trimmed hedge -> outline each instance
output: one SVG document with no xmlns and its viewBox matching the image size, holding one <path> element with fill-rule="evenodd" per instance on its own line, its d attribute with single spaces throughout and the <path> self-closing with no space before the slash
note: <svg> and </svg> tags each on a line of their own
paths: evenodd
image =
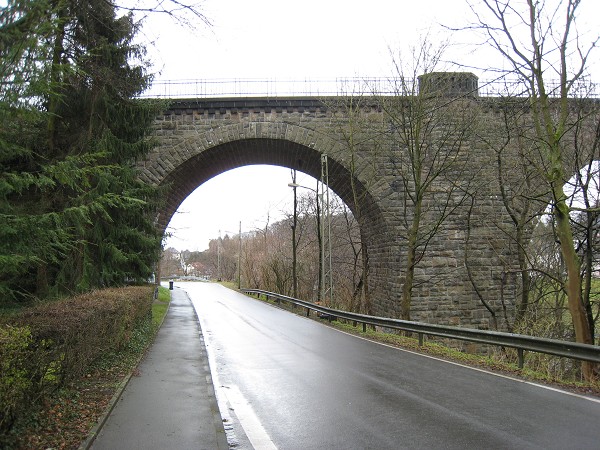
<svg viewBox="0 0 600 450">
<path fill-rule="evenodd" d="M 28 327 L 15 327 L 7 325 L 0 327 L 0 434 L 10 427 L 16 415 L 24 406 L 27 402 L 27 398 L 32 390 L 32 380 L 30 374 L 30 365 L 33 354 L 31 349 L 33 341 Z"/>
<path fill-rule="evenodd" d="M 90 365 L 104 353 L 121 349 L 129 342 L 133 330 L 144 320 L 151 320 L 153 286 L 134 286 L 95 291 L 58 301 L 42 304 L 27 310 L 0 326 L 0 443 L 2 435 L 8 433 L 18 417 L 23 414 L 41 398 L 73 379 L 84 374 Z"/>
</svg>

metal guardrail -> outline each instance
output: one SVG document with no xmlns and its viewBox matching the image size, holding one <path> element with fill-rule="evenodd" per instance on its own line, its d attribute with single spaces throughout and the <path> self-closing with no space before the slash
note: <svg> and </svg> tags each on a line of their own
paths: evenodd
<svg viewBox="0 0 600 450">
<path fill-rule="evenodd" d="M 241 291 L 250 294 L 261 295 L 281 301 L 285 301 L 307 309 L 307 317 L 311 309 L 331 319 L 341 318 L 363 324 L 363 331 L 366 331 L 366 324 L 417 333 L 419 338 L 419 345 L 423 345 L 423 337 L 429 335 L 505 347 L 516 348 L 518 355 L 518 362 L 519 368 L 523 368 L 524 360 L 524 351 L 529 351 L 600 363 L 600 346 L 591 345 L 503 332 L 470 329 L 417 322 L 353 313 L 334 309 L 275 293 L 258 289 L 241 289 Z"/>
</svg>

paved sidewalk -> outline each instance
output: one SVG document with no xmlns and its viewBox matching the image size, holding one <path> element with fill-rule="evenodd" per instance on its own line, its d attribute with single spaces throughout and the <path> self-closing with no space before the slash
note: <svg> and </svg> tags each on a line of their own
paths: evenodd
<svg viewBox="0 0 600 450">
<path fill-rule="evenodd" d="M 172 292 L 169 311 L 154 343 L 139 367 L 139 375 L 133 376 L 91 446 L 92 450 L 183 449 L 228 449 L 227 441 L 214 393 L 204 342 L 195 311 L 185 291 L 176 287 Z"/>
</svg>

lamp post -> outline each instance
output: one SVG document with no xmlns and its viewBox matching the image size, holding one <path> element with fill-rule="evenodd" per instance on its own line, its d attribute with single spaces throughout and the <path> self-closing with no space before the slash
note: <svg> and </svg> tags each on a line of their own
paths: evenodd
<svg viewBox="0 0 600 450">
<path fill-rule="evenodd" d="M 288 183 L 288 186 L 294 189 L 294 196 L 296 199 L 296 189 L 301 188 L 309 190 L 316 194 L 316 212 L 317 232 L 317 236 L 319 251 L 318 287 L 317 297 L 317 301 L 321 301 L 323 297 L 323 291 L 324 285 L 323 281 L 324 261 L 324 251 L 322 235 L 322 225 L 320 207 L 320 201 L 323 201 L 322 193 L 319 192 L 318 185 L 316 190 L 309 187 L 300 185 L 294 182 L 292 183 Z M 294 228 L 295 228 L 297 217 L 296 206 L 296 202 L 294 202 Z M 293 270 L 294 283 L 296 286 L 297 283 L 295 271 Z M 293 262 L 295 259 L 295 243 L 293 249 L 294 254 L 293 257 Z M 293 236 L 295 241 L 295 233 L 294 231 Z"/>
</svg>

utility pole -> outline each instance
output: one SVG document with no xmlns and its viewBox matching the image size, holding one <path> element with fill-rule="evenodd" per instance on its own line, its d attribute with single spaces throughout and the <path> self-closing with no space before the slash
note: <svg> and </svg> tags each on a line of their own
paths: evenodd
<svg viewBox="0 0 600 450">
<path fill-rule="evenodd" d="M 321 236 L 323 243 L 321 250 L 322 272 L 321 301 L 328 306 L 332 306 L 333 298 L 332 260 L 331 255 L 331 217 L 329 193 L 328 180 L 328 159 L 326 153 L 321 156 L 321 178 L 320 182 L 321 186 Z"/>
<path fill-rule="evenodd" d="M 322 200 L 320 197 L 319 188 L 320 182 L 321 181 L 317 180 L 316 197 L 316 222 L 317 236 L 319 256 L 318 275 L 317 301 L 322 302 L 323 284 L 323 254 L 323 241 L 322 234 L 321 217 L 320 204 Z"/>
<path fill-rule="evenodd" d="M 238 264 L 238 290 L 242 289 L 241 288 L 241 264 L 242 244 L 242 223 L 240 220 L 239 225 L 239 243 Z"/>
<path fill-rule="evenodd" d="M 297 279 L 297 244 L 296 239 L 297 217 L 297 194 L 296 175 L 296 171 L 294 168 L 292 171 L 293 199 L 293 223 L 291 227 L 292 231 L 292 267 L 293 289 L 292 297 L 297 299 L 297 288 L 298 284 Z"/>
<path fill-rule="evenodd" d="M 323 245 L 321 219 L 320 204 L 323 200 L 322 196 L 320 193 L 320 187 L 321 181 L 317 179 L 317 185 L 316 190 L 309 187 L 298 185 L 296 182 L 288 183 L 288 186 L 294 188 L 294 192 L 298 187 L 310 190 L 316 194 L 315 200 L 316 202 L 316 228 L 318 244 L 318 253 L 319 257 L 318 276 L 317 301 L 320 302 L 322 298 L 323 276 L 324 271 L 323 258 L 324 254 L 323 249 Z M 296 207 L 294 216 L 296 216 Z M 296 227 L 292 226 L 293 230 Z M 293 234 L 293 238 L 295 238 L 294 233 Z"/>
</svg>

